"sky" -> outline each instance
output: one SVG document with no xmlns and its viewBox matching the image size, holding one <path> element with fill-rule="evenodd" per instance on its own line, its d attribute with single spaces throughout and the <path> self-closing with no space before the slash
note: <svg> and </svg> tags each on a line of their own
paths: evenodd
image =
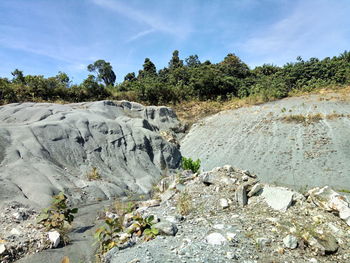
<svg viewBox="0 0 350 263">
<path fill-rule="evenodd" d="M 17 68 L 24 71 L 24 74 L 35 74 L 47 76 L 55 76 L 59 71 L 66 72 L 76 84 L 80 82 L 89 75 L 86 66 L 98 59 L 103 59 L 111 63 L 117 76 L 117 81 L 121 82 L 128 72 L 137 72 L 141 69 L 145 58 L 150 58 L 156 65 L 158 70 L 168 65 L 172 52 L 179 49 L 181 60 L 196 53 L 201 61 L 209 60 L 214 63 L 220 62 L 229 53 L 234 53 L 252 68 L 265 63 L 280 65 L 294 61 L 298 55 L 305 59 L 312 57 L 322 58 L 335 56 L 350 48 L 350 0 L 129 0 L 0 0 L 0 76 L 11 78 L 11 72 Z"/>
</svg>

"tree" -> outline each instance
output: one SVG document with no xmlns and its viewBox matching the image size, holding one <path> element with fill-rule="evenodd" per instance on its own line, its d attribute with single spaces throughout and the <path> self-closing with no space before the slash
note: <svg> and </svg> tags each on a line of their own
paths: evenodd
<svg viewBox="0 0 350 263">
<path fill-rule="evenodd" d="M 240 78 L 244 78 L 248 76 L 250 71 L 247 65 L 243 62 L 242 62 L 240 58 L 234 54 L 230 53 L 225 57 L 223 61 L 219 64 L 220 66 L 221 71 L 230 76 Z"/>
<path fill-rule="evenodd" d="M 140 70 L 139 73 L 138 78 L 151 77 L 155 77 L 157 74 L 156 67 L 152 61 L 148 58 L 146 58 L 143 65 L 143 70 Z"/>
<path fill-rule="evenodd" d="M 132 73 L 128 73 L 126 76 L 125 74 L 124 81 L 131 81 L 129 82 L 134 81 L 136 80 L 135 72 L 134 74 L 134 72 L 130 72 Z"/>
<path fill-rule="evenodd" d="M 180 60 L 179 55 L 179 51 L 177 50 L 175 50 L 172 55 L 172 57 L 170 61 L 169 62 L 169 69 L 175 69 L 183 66 L 183 62 L 184 61 Z"/>
<path fill-rule="evenodd" d="M 114 72 L 110 63 L 103 60 L 98 60 L 88 66 L 87 68 L 89 72 L 95 72 L 97 76 L 97 80 L 100 81 L 102 80 L 104 82 L 105 86 L 113 86 L 115 82 L 116 78 L 116 76 Z"/>
<path fill-rule="evenodd" d="M 189 67 L 196 67 L 200 65 L 201 63 L 198 57 L 198 55 L 190 55 L 189 57 L 185 59 L 186 65 Z"/>
<path fill-rule="evenodd" d="M 12 73 L 11 71 L 11 75 L 14 77 L 12 81 L 14 83 L 21 84 L 25 84 L 25 78 L 23 73 L 24 72 L 17 69 L 15 69 Z"/>
</svg>

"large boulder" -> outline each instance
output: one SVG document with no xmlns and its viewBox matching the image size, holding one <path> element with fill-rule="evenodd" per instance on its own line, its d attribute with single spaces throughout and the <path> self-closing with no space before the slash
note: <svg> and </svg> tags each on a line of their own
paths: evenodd
<svg viewBox="0 0 350 263">
<path fill-rule="evenodd" d="M 18 103 L 0 106 L 0 206 L 3 202 L 14 200 L 42 207 L 49 203 L 52 195 L 64 190 L 71 198 L 72 202 L 83 201 L 93 201 L 133 193 L 146 193 L 161 176 L 178 167 L 181 159 L 181 155 L 176 145 L 169 142 L 160 135 L 161 131 L 177 132 L 181 131 L 181 125 L 173 111 L 166 107 L 145 107 L 137 103 L 125 102 L 100 101 L 96 102 L 69 104 L 64 105 L 45 103 Z M 96 168 L 94 176 L 86 176 Z"/>
</svg>

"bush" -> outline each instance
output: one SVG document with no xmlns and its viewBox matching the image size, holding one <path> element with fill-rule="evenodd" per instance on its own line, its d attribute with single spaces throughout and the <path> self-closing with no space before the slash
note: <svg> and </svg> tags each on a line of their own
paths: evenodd
<svg viewBox="0 0 350 263">
<path fill-rule="evenodd" d="M 182 168 L 185 170 L 190 170 L 194 173 L 196 173 L 200 168 L 201 162 L 198 158 L 196 161 L 194 161 L 190 158 L 182 157 Z"/>
<path fill-rule="evenodd" d="M 69 226 L 74 220 L 74 214 L 78 213 L 78 208 L 74 208 L 72 209 L 68 208 L 67 203 L 67 199 L 66 195 L 62 192 L 61 192 L 53 197 L 52 204 L 49 208 L 43 209 L 37 219 L 37 222 L 43 224 L 48 230 L 53 229 L 60 230 L 62 231 L 65 227 L 68 222 Z"/>
</svg>

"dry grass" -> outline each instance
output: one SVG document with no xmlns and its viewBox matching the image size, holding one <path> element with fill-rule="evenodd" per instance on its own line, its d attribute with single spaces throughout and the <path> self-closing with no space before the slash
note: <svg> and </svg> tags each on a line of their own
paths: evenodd
<svg viewBox="0 0 350 263">
<path fill-rule="evenodd" d="M 350 118 L 350 114 L 347 115 L 343 114 L 334 113 L 326 115 L 324 115 L 320 113 L 315 113 L 317 114 L 312 114 L 306 115 L 306 116 L 301 114 L 297 115 L 288 115 L 281 118 L 279 119 L 285 122 L 294 123 L 299 123 L 306 124 L 315 123 L 325 119 L 329 120 L 333 120 L 341 118 Z"/>
<path fill-rule="evenodd" d="M 101 179 L 101 175 L 99 173 L 97 168 L 95 167 L 93 167 L 90 172 L 86 173 L 88 174 L 86 175 L 88 180 L 91 181 L 99 180 Z"/>
<path fill-rule="evenodd" d="M 186 215 L 190 214 L 190 213 L 193 209 L 192 200 L 192 196 L 186 191 L 185 191 L 181 193 L 180 194 L 177 201 L 177 211 L 182 215 Z"/>
<path fill-rule="evenodd" d="M 197 100 L 187 101 L 174 105 L 166 105 L 174 109 L 177 114 L 178 118 L 185 123 L 191 125 L 201 119 L 225 110 L 231 110 L 254 105 L 258 105 L 267 102 L 260 96 L 250 96 L 242 99 L 238 98 L 234 98 L 230 100 L 224 101 L 213 101 L 215 100 L 201 101 Z"/>
</svg>

